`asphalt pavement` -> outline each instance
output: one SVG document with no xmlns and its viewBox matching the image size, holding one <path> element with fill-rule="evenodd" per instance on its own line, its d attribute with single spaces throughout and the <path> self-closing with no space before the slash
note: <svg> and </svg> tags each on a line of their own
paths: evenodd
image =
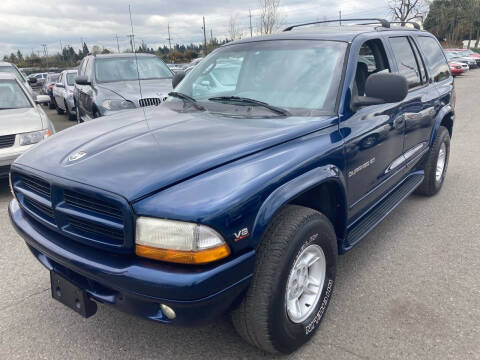
<svg viewBox="0 0 480 360">
<path fill-rule="evenodd" d="M 457 97 L 456 115 L 448 173 L 442 191 L 432 199 L 412 195 L 358 245 L 346 255 L 340 257 L 336 286 L 330 306 L 313 340 L 287 359 L 480 359 L 480 118 L 478 114 L 480 94 L 480 68 L 456 79 Z M 227 316 L 203 327 L 187 328 L 162 325 L 121 313 L 105 305 L 100 305 L 96 316 L 86 320 L 50 298 L 49 274 L 30 253 L 22 240 L 11 227 L 7 213 L 7 205 L 11 198 L 7 181 L 0 183 L 0 353 L 0 359 L 247 359 L 267 357 L 237 336 Z M 74 124 L 50 109 L 48 113 L 58 130 Z"/>
</svg>

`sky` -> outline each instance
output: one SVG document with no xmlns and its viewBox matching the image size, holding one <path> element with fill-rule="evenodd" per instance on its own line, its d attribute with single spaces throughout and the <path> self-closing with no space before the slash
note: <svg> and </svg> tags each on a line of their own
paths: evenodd
<svg viewBox="0 0 480 360">
<path fill-rule="evenodd" d="M 129 47 L 127 35 L 131 33 L 128 6 L 131 5 L 135 37 L 137 45 L 143 40 L 150 48 L 168 44 L 168 24 L 170 24 L 172 43 L 186 44 L 203 42 L 202 17 L 205 16 L 208 38 L 211 30 L 214 37 L 222 39 L 228 36 L 230 19 L 233 15 L 240 31 L 244 32 L 244 36 L 249 36 L 249 9 L 251 10 L 253 27 L 258 27 L 259 0 L 63 0 L 59 1 L 47 0 L 0 0 L 0 56 L 21 50 L 25 54 L 36 52 L 43 54 L 42 44 L 46 44 L 49 55 L 58 52 L 61 46 L 71 45 L 77 50 L 84 40 L 90 48 L 95 45 L 117 51 L 117 35 L 121 51 Z M 385 0 L 280 0 L 280 17 L 284 25 L 326 19 L 336 19 L 341 9 L 343 18 L 350 17 L 390 17 Z"/>
</svg>

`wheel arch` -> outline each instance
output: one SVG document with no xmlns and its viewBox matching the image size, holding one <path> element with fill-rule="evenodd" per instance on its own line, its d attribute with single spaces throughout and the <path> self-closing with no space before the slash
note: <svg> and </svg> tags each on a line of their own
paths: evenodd
<svg viewBox="0 0 480 360">
<path fill-rule="evenodd" d="M 294 179 L 284 184 L 272 192 L 261 206 L 257 214 L 253 227 L 253 237 L 256 241 L 255 246 L 258 246 L 265 231 L 270 222 L 280 209 L 287 205 L 299 205 L 311 208 L 323 213 L 331 221 L 336 233 L 338 245 L 340 249 L 345 232 L 347 214 L 346 193 L 346 183 L 343 174 L 337 166 L 333 165 L 328 165 L 313 169 Z"/>
<path fill-rule="evenodd" d="M 432 146 L 434 140 L 435 140 L 439 127 L 442 126 L 446 127 L 449 132 L 451 138 L 453 133 L 453 128 L 455 117 L 454 110 L 451 105 L 446 105 L 439 111 L 436 117 L 434 125 L 431 136 L 430 143 L 429 145 Z"/>
</svg>

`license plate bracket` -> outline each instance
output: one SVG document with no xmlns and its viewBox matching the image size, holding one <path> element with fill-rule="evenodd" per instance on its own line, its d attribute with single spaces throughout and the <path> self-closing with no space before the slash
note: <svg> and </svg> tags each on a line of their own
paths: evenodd
<svg viewBox="0 0 480 360">
<path fill-rule="evenodd" d="M 85 291 L 72 283 L 64 277 L 53 271 L 50 272 L 51 288 L 51 294 L 53 298 L 76 312 L 86 318 L 94 315 L 97 310 L 97 304 L 89 298 Z"/>
</svg>

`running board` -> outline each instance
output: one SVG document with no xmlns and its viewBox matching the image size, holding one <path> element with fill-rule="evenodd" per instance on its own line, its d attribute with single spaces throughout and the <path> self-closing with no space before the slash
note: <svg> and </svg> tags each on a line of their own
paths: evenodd
<svg viewBox="0 0 480 360">
<path fill-rule="evenodd" d="M 362 218 L 353 225 L 348 231 L 347 237 L 344 242 L 344 251 L 347 251 L 362 239 L 407 197 L 421 184 L 424 178 L 423 174 L 416 173 L 409 176 L 405 181 L 382 200 Z"/>
</svg>

